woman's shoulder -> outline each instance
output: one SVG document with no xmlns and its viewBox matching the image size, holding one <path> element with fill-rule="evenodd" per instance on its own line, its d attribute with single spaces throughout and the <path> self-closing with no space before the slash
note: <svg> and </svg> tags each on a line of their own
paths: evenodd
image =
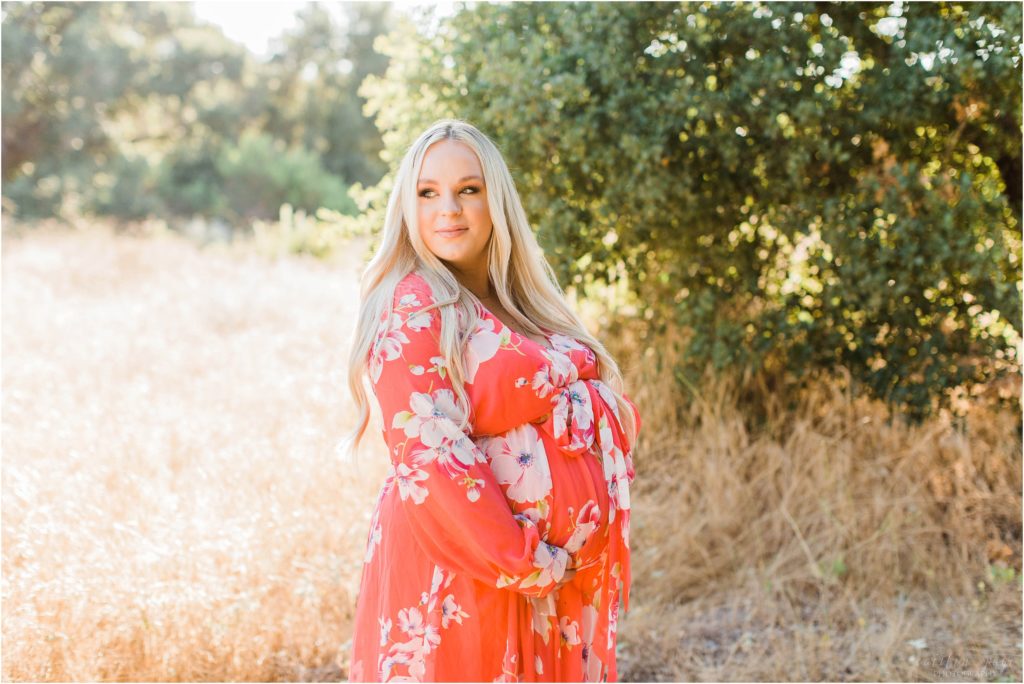
<svg viewBox="0 0 1024 684">
<path fill-rule="evenodd" d="M 407 274 L 395 285 L 394 298 L 396 304 L 403 301 L 410 301 L 414 298 L 424 305 L 433 303 L 435 299 L 431 285 L 422 274 L 414 270 Z"/>
</svg>

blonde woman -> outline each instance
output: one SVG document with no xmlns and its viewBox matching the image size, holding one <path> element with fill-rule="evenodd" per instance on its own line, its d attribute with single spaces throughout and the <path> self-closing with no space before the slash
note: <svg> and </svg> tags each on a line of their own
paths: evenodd
<svg viewBox="0 0 1024 684">
<path fill-rule="evenodd" d="M 381 246 L 362 275 L 360 312 L 350 359 L 350 388 L 361 414 L 350 445 L 356 450 L 368 424 L 369 404 L 363 381 L 368 377 L 381 410 L 390 466 L 372 515 L 356 609 L 349 681 L 616 681 L 615 645 L 620 591 L 627 610 L 629 585 L 629 485 L 633 478 L 631 451 L 641 424 L 638 410 L 622 393 L 622 377 L 614 360 L 571 310 L 532 233 L 508 169 L 496 146 L 476 128 L 460 120 L 441 120 L 424 131 L 404 154 L 388 204 Z"/>
</svg>

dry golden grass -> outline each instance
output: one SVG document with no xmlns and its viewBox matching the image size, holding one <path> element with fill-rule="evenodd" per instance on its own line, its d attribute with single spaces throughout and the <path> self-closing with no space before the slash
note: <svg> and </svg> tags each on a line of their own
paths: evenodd
<svg viewBox="0 0 1024 684">
<path fill-rule="evenodd" d="M 337 680 L 343 675 L 340 646 L 346 640 L 375 490 L 368 483 L 384 473 L 364 466 L 362 480 L 338 463 L 333 446 L 351 423 L 343 384 L 348 327 L 356 308 L 354 270 L 297 257 L 274 263 L 240 249 L 200 249 L 181 239 L 114 237 L 105 231 L 39 232 L 3 242 L 3 677 L 12 680 L 210 680 Z"/>
<path fill-rule="evenodd" d="M 915 428 L 889 421 L 883 404 L 848 395 L 833 383 L 817 382 L 794 398 L 764 390 L 756 400 L 764 423 L 754 432 L 744 418 L 744 402 L 727 379 L 709 383 L 710 394 L 680 397 L 669 374 L 657 371 L 656 349 L 664 365 L 675 340 L 643 341 L 640 335 L 622 335 L 620 359 L 630 349 L 646 350 L 626 362 L 645 421 L 637 451 L 633 543 L 636 608 L 621 621 L 623 678 L 641 681 L 874 681 L 1021 681 L 1021 446 L 1019 413 L 976 406 L 968 412 L 966 430 L 957 431 L 941 416 Z M 793 399 L 796 410 L 782 408 Z"/>
<path fill-rule="evenodd" d="M 201 248 L 171 235 L 115 236 L 106 230 L 38 231 L 3 239 L 3 678 L 15 681 L 317 681 L 347 679 L 347 642 L 369 520 L 385 458 L 375 426 L 367 437 L 366 462 L 357 470 L 339 460 L 333 448 L 353 422 L 344 382 L 349 326 L 355 311 L 357 248 L 332 265 L 297 256 L 272 262 L 244 246 Z M 608 346 L 649 351 L 623 361 L 644 419 L 634 492 L 634 578 L 632 610 L 620 620 L 620 672 L 624 680 L 1021 679 L 1021 447 L 1017 416 L 978 408 L 964 437 L 937 418 L 915 430 L 887 424 L 881 408 L 821 384 L 802 397 L 797 412 L 766 405 L 767 426 L 753 434 L 745 425 L 742 403 L 724 382 L 699 400 L 680 396 L 656 369 L 655 345 L 622 335 Z"/>
</svg>

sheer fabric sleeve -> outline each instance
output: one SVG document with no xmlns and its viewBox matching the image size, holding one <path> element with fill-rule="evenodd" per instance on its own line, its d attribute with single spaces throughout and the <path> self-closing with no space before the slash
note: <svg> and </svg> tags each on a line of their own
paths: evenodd
<svg viewBox="0 0 1024 684">
<path fill-rule="evenodd" d="M 422 551 L 436 564 L 493 586 L 540 598 L 549 594 L 565 573 L 570 554 L 564 549 L 544 542 L 535 523 L 524 515 L 514 514 L 494 476 L 484 454 L 458 426 L 462 416 L 456 402 L 456 395 L 439 348 L 441 318 L 438 309 L 421 310 L 435 302 L 428 283 L 414 273 L 401 281 L 396 289 L 391 320 L 383 321 L 370 355 L 370 375 L 384 422 L 384 434 L 399 491 L 400 507 Z"/>
</svg>

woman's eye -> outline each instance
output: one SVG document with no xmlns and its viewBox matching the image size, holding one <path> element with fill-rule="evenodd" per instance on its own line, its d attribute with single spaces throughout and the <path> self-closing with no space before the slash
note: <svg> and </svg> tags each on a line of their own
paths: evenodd
<svg viewBox="0 0 1024 684">
<path fill-rule="evenodd" d="M 463 187 L 463 191 L 470 190 L 474 191 L 470 194 L 475 194 L 479 192 L 479 188 L 475 186 L 468 186 L 464 188 Z M 419 196 L 422 197 L 427 197 L 427 193 L 432 193 L 435 191 L 428 189 L 420 191 Z"/>
</svg>

